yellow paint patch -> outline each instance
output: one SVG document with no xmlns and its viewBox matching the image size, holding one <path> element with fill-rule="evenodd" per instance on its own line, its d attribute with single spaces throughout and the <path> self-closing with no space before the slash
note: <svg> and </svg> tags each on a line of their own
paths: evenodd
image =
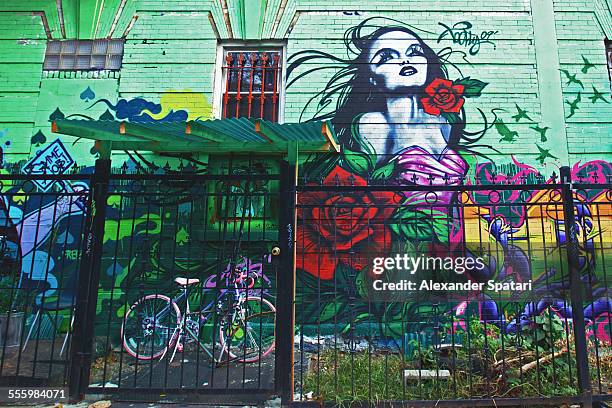
<svg viewBox="0 0 612 408">
<path fill-rule="evenodd" d="M 152 118 L 158 120 L 163 118 L 171 111 L 186 110 L 188 113 L 188 120 L 193 120 L 197 119 L 206 120 L 212 118 L 212 106 L 203 93 L 193 93 L 190 89 L 178 90 L 170 89 L 162 95 L 159 102 L 162 107 L 162 111 L 158 114 L 153 114 L 148 112 Z"/>
<path fill-rule="evenodd" d="M 12 199 L 13 201 L 14 202 L 20 205 L 22 205 L 26 200 L 25 192 L 21 189 L 19 190 L 18 190 L 17 194 L 13 195 Z"/>
<path fill-rule="evenodd" d="M 131 235 L 136 235 L 144 233 L 147 233 L 152 235 L 161 233 L 161 221 L 159 215 L 153 214 L 146 214 L 133 220 L 123 220 L 120 222 L 113 220 L 106 220 L 105 225 L 105 232 L 103 242 L 104 244 L 110 240 L 119 241 Z M 135 233 L 136 229 L 140 224 L 144 224 L 145 228 Z"/>
</svg>

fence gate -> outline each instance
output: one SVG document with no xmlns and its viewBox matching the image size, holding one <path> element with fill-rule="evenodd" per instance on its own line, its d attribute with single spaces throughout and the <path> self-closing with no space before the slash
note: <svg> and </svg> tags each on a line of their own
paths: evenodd
<svg viewBox="0 0 612 408">
<path fill-rule="evenodd" d="M 279 227 L 282 215 L 280 200 L 281 190 L 285 188 L 279 167 L 268 169 L 270 160 L 232 159 L 215 175 L 190 173 L 164 174 L 108 174 L 108 164 L 100 163 L 96 171 L 98 179 L 93 189 L 95 211 L 91 220 L 92 236 L 89 261 L 82 263 L 92 279 L 82 282 L 83 304 L 82 349 L 74 351 L 73 357 L 83 356 L 84 367 L 73 374 L 79 378 L 74 390 L 100 394 L 119 393 L 137 395 L 192 391 L 199 394 L 224 395 L 223 401 L 252 399 L 257 396 L 269 397 L 276 389 L 276 326 L 277 284 L 284 253 L 279 247 Z"/>
</svg>

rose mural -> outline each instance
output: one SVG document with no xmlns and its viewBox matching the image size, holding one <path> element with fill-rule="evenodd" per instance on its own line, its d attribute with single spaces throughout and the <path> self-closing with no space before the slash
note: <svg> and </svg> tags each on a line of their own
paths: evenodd
<svg viewBox="0 0 612 408">
<path fill-rule="evenodd" d="M 360 271 L 371 264 L 372 257 L 390 252 L 391 231 L 387 223 L 394 209 L 392 206 L 398 202 L 400 197 L 392 192 L 373 192 L 341 194 L 318 192 L 299 194 L 298 217 L 305 227 L 297 230 L 296 238 L 298 245 L 296 263 L 297 267 L 320 279 L 328 280 L 333 278 L 337 263 L 342 263 Z M 366 181 L 361 177 L 352 174 L 337 165 L 323 181 L 324 185 L 342 185 L 367 186 Z"/>
<path fill-rule="evenodd" d="M 443 112 L 450 113 L 459 113 L 465 101 L 463 97 L 464 89 L 464 85 L 455 85 L 450 81 L 443 79 L 437 78 L 429 84 L 425 90 L 427 94 L 427 96 L 421 99 L 424 111 L 431 115 L 439 115 Z"/>
</svg>

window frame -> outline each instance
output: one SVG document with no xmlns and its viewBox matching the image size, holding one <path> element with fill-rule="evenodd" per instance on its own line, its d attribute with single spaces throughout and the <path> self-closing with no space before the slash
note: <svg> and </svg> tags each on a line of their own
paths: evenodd
<svg viewBox="0 0 612 408">
<path fill-rule="evenodd" d="M 223 113 L 223 98 L 225 90 L 226 74 L 223 69 L 226 63 L 225 58 L 228 52 L 253 52 L 280 51 L 281 55 L 279 60 L 281 65 L 279 72 L 278 85 L 278 104 L 277 123 L 284 123 L 285 117 L 285 83 L 287 58 L 286 54 L 286 41 L 260 41 L 256 42 L 248 41 L 232 41 L 218 43 L 217 48 L 214 73 L 213 86 L 214 91 L 213 98 L 213 117 L 217 119 L 222 119 Z M 264 93 L 268 94 L 268 90 Z"/>
<path fill-rule="evenodd" d="M 59 40 L 55 39 L 47 41 L 43 61 L 43 72 L 100 72 L 104 71 L 113 72 L 119 72 L 123 66 L 123 59 L 125 55 L 125 44 L 126 42 L 124 38 L 115 38 L 113 39 L 95 39 L 91 40 L 77 39 L 73 39 Z M 110 68 L 110 62 L 113 56 L 120 56 L 119 68 Z M 87 68 L 78 68 L 79 59 L 84 57 L 89 57 L 89 63 Z M 49 57 L 58 57 L 57 68 L 51 68 L 47 67 Z M 117 53 L 109 52 L 113 43 L 122 43 L 121 52 Z M 61 67 L 64 57 L 72 59 L 72 67 L 68 68 Z M 94 63 L 95 56 L 99 58 L 104 56 L 104 62 L 103 67 L 97 67 Z M 104 53 L 96 52 L 96 44 L 101 42 L 105 43 Z M 70 52 L 64 53 L 65 44 L 74 43 L 74 52 Z M 83 53 L 81 45 L 89 45 L 89 52 Z M 57 44 L 58 52 L 50 52 L 53 44 Z"/>
</svg>

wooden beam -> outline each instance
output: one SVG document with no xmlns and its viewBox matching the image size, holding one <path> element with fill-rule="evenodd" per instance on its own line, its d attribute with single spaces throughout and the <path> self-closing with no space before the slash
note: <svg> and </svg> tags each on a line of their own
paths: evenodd
<svg viewBox="0 0 612 408">
<path fill-rule="evenodd" d="M 51 129 L 53 133 L 57 133 L 79 137 L 92 140 L 108 141 L 113 142 L 138 142 L 147 143 L 146 139 L 118 134 L 99 129 L 94 129 L 89 127 L 83 126 L 78 123 L 82 121 L 64 120 L 53 121 L 51 125 Z"/>
<path fill-rule="evenodd" d="M 194 121 L 185 124 L 185 129 L 190 128 L 192 134 L 184 133 L 178 138 L 176 132 L 170 133 L 133 123 L 125 122 L 116 122 L 112 125 L 96 127 L 96 122 L 63 119 L 52 122 L 51 127 L 53 132 L 94 140 L 112 143 L 112 150 L 137 150 L 174 153 L 206 153 L 217 154 L 234 152 L 239 153 L 254 152 L 262 154 L 274 154 L 283 153 L 293 157 L 298 148 L 301 153 L 314 153 L 334 151 L 339 152 L 340 148 L 337 142 L 331 126 L 328 122 L 322 124 L 321 132 L 325 137 L 318 141 L 298 141 L 288 142 L 281 136 L 279 128 L 261 120 L 255 120 L 254 129 L 264 140 L 260 141 L 228 141 L 228 137 L 219 131 L 209 129 Z"/>
<path fill-rule="evenodd" d="M 330 146 L 336 153 L 340 153 L 340 147 L 338 143 L 337 142 L 337 138 L 334 130 L 332 125 L 329 120 L 322 123 L 322 132 L 323 134 L 326 138 Z"/>
<path fill-rule="evenodd" d="M 287 146 L 287 140 L 279 133 L 271 127 L 268 123 L 261 119 L 257 119 L 255 122 L 255 128 L 258 134 L 263 137 L 271 143 L 275 143 Z"/>
<path fill-rule="evenodd" d="M 160 143 L 152 150 L 156 152 L 173 153 L 194 153 L 223 154 L 232 153 L 245 154 L 251 151 L 260 154 L 276 154 L 283 153 L 283 151 L 276 149 L 270 149 L 270 145 L 261 143 L 254 143 L 250 144 L 240 143 L 227 143 L 221 144 L 209 142 L 207 143 Z"/>
<path fill-rule="evenodd" d="M 300 153 L 323 153 L 327 152 L 334 151 L 331 145 L 328 141 L 322 141 L 316 142 L 311 141 L 307 142 L 299 142 L 299 149 Z"/>
<path fill-rule="evenodd" d="M 261 119 L 257 119 L 255 122 L 255 131 L 269 143 L 279 142 L 282 143 L 282 139 L 278 138 L 274 132 L 271 132 L 271 130 Z M 266 133 L 266 131 L 271 134 L 272 137 L 268 136 Z"/>
<path fill-rule="evenodd" d="M 289 143 L 287 154 L 287 158 L 290 165 L 294 166 L 297 170 L 297 165 L 299 157 L 299 144 L 296 142 L 291 142 L 293 143 Z"/>
<path fill-rule="evenodd" d="M 117 142 L 111 142 L 111 149 L 114 151 L 121 150 L 121 151 L 125 150 L 144 151 L 156 151 L 159 145 L 159 142 L 149 141 L 140 141 L 136 142 L 132 141 L 119 141 Z"/>
<path fill-rule="evenodd" d="M 111 156 L 112 147 L 111 146 L 112 142 L 106 141 L 96 140 L 95 143 L 95 147 L 99 154 L 99 159 L 106 160 L 110 160 Z"/>
</svg>

